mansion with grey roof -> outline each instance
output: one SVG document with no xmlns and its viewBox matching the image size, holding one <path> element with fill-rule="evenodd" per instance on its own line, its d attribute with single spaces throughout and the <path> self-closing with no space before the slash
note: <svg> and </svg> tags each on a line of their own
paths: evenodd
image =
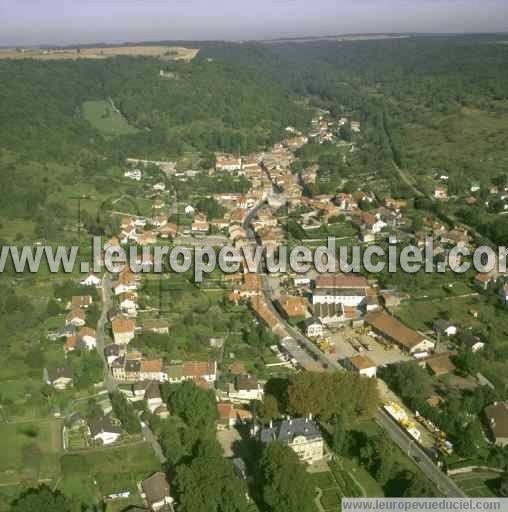
<svg viewBox="0 0 508 512">
<path fill-rule="evenodd" d="M 308 418 L 296 418 L 277 422 L 271 423 L 269 427 L 263 428 L 260 433 L 260 439 L 263 444 L 267 444 L 274 441 L 277 441 L 291 448 L 303 462 L 313 463 L 323 459 L 324 455 L 324 441 L 320 430 L 316 422 Z"/>
</svg>

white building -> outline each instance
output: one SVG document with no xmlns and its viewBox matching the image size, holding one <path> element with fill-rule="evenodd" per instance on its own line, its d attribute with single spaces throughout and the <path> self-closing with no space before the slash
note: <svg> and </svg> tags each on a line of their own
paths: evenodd
<svg viewBox="0 0 508 512">
<path fill-rule="evenodd" d="M 91 273 L 83 280 L 79 283 L 83 286 L 87 286 L 100 287 L 102 283 L 102 279 L 95 275 L 95 274 Z"/>
<path fill-rule="evenodd" d="M 304 323 L 306 336 L 311 337 L 319 337 L 323 336 L 324 328 L 322 321 L 318 318 L 309 318 Z"/>
<path fill-rule="evenodd" d="M 366 299 L 366 293 L 365 289 L 355 288 L 344 288 L 340 289 L 321 289 L 315 290 L 312 300 L 313 300 L 313 305 L 322 304 L 341 304 L 347 307 L 359 307 Z"/>
</svg>

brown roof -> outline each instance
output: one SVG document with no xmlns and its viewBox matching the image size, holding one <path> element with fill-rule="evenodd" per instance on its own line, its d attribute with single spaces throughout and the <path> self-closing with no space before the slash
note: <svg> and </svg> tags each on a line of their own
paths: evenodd
<svg viewBox="0 0 508 512">
<path fill-rule="evenodd" d="M 74 318 L 78 318 L 84 321 L 86 318 L 86 313 L 82 310 L 78 309 L 74 309 L 67 315 L 66 320 L 69 321 L 73 320 Z"/>
<path fill-rule="evenodd" d="M 183 362 L 183 372 L 184 376 L 195 378 L 204 376 L 205 375 L 211 375 L 215 374 L 216 364 L 215 362 L 205 362 L 193 361 Z"/>
<path fill-rule="evenodd" d="M 162 359 L 154 359 L 152 360 L 142 360 L 141 363 L 140 372 L 145 373 L 161 373 L 163 364 Z"/>
<path fill-rule="evenodd" d="M 368 357 L 363 355 L 360 355 L 353 357 L 350 359 L 350 363 L 358 370 L 362 370 L 376 367 L 376 364 Z"/>
<path fill-rule="evenodd" d="M 245 373 L 246 371 L 244 363 L 240 362 L 233 362 L 235 363 L 231 363 L 229 367 L 229 371 L 235 375 L 240 375 Z"/>
<path fill-rule="evenodd" d="M 147 479 L 141 482 L 141 486 L 146 496 L 146 498 L 150 505 L 161 502 L 166 498 L 170 497 L 170 486 L 168 482 L 164 473 L 158 472 L 153 475 Z"/>
<path fill-rule="evenodd" d="M 92 297 L 88 295 L 86 296 L 73 296 L 71 300 L 71 303 L 73 307 L 78 308 L 86 306 L 89 306 L 92 302 Z"/>
<path fill-rule="evenodd" d="M 86 327 L 81 328 L 78 334 L 81 337 L 89 336 L 90 337 L 95 337 L 96 335 L 96 333 L 94 329 L 84 326 Z"/>
<path fill-rule="evenodd" d="M 258 383 L 257 379 L 253 376 L 247 375 L 241 375 L 243 376 L 238 376 L 236 379 L 236 389 L 239 390 L 243 389 L 244 390 L 257 390 L 258 388 Z"/>
<path fill-rule="evenodd" d="M 65 351 L 69 351 L 73 350 L 77 348 L 77 337 L 75 336 L 71 336 L 67 338 L 64 348 Z"/>
<path fill-rule="evenodd" d="M 306 311 L 308 302 L 305 298 L 296 296 L 282 295 L 278 301 L 281 307 L 288 317 L 305 316 Z"/>
<path fill-rule="evenodd" d="M 375 329 L 395 342 L 409 349 L 413 348 L 426 339 L 421 335 L 403 324 L 393 317 L 383 312 L 372 312 L 366 315 L 365 320 L 369 324 Z"/>
<path fill-rule="evenodd" d="M 327 274 L 316 277 L 315 282 L 315 288 L 334 288 L 338 289 L 343 288 L 369 288 L 370 286 L 366 278 L 356 274 Z"/>
<path fill-rule="evenodd" d="M 135 328 L 135 323 L 133 320 L 122 318 L 115 318 L 112 322 L 112 327 L 113 333 L 123 333 L 134 332 Z"/>
<path fill-rule="evenodd" d="M 494 436 L 496 439 L 503 438 L 508 438 L 508 404 L 505 402 L 498 402 L 500 403 L 495 403 L 485 408 L 485 414 L 489 422 L 490 427 Z"/>
<path fill-rule="evenodd" d="M 236 413 L 232 404 L 228 403 L 218 403 L 217 405 L 217 409 L 219 417 L 220 420 L 224 420 L 235 419 L 236 417 Z"/>
<path fill-rule="evenodd" d="M 446 374 L 455 370 L 455 366 L 450 359 L 448 354 L 441 355 L 430 358 L 425 361 L 426 364 L 433 373 L 438 376 Z"/>
</svg>

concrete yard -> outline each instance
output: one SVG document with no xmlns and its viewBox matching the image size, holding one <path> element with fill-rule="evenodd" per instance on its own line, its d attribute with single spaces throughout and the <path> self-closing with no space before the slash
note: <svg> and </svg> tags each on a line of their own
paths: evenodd
<svg viewBox="0 0 508 512">
<path fill-rule="evenodd" d="M 349 328 L 342 328 L 344 329 L 335 330 L 327 335 L 332 345 L 336 350 L 336 356 L 337 360 L 348 358 L 361 354 L 368 356 L 377 366 L 382 366 L 412 359 L 409 355 L 403 353 L 398 347 L 394 346 L 387 351 L 385 344 L 366 334 L 360 333 L 360 331 Z M 355 344 L 369 346 L 370 350 L 366 349 L 360 352 L 353 348 Z"/>
</svg>

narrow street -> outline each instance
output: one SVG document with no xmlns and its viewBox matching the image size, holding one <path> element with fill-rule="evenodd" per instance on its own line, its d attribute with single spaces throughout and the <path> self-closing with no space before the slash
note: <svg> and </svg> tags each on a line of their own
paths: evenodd
<svg viewBox="0 0 508 512">
<path fill-rule="evenodd" d="M 118 391 L 118 383 L 111 374 L 104 352 L 104 348 L 106 344 L 107 336 L 105 332 L 105 327 L 108 319 L 107 315 L 113 303 L 111 284 L 111 277 L 109 273 L 104 273 L 102 281 L 102 308 L 101 315 L 98 322 L 96 331 L 97 349 L 104 363 L 104 384 L 108 392 L 111 393 Z M 161 464 L 165 464 L 167 460 L 163 453 L 162 449 L 156 437 L 147 424 L 140 419 L 141 429 L 144 439 L 151 444 L 153 450 L 157 458 Z"/>
</svg>

